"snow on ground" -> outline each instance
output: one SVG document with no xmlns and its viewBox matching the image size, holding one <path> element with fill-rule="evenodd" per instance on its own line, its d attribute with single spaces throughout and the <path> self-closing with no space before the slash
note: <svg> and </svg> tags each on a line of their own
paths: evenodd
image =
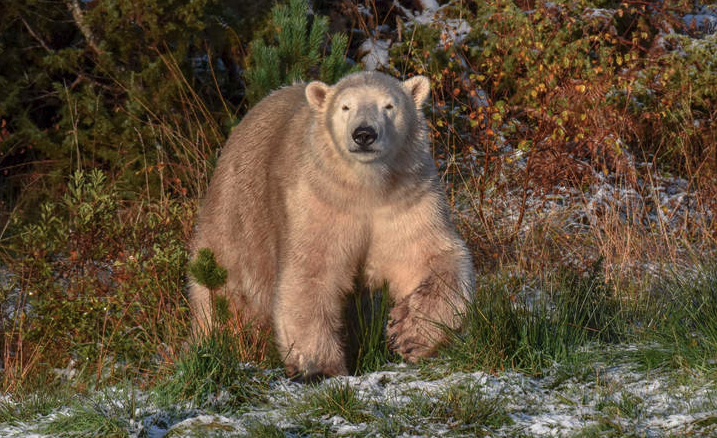
<svg viewBox="0 0 717 438">
<path fill-rule="evenodd" d="M 315 386 L 299 384 L 282 378 L 272 380 L 267 401 L 232 412 L 215 413 L 191 408 L 158 409 L 150 400 L 148 393 L 135 390 L 139 395 L 127 396 L 127 390 L 105 391 L 87 403 L 104 412 L 129 412 L 120 405 L 131 399 L 134 407 L 133 418 L 118 418 L 132 437 L 161 438 L 165 436 L 179 437 L 244 435 L 258 423 L 277 426 L 288 436 L 304 436 L 299 422 L 306 417 L 335 436 L 382 436 L 381 425 L 390 424 L 397 436 L 420 436 L 461 435 L 458 423 L 448 419 L 422 417 L 405 409 L 418 397 L 427 398 L 435 403 L 447 388 L 459 386 L 480 392 L 484 398 L 500 403 L 512 421 L 496 429 L 475 425 L 494 437 L 513 436 L 555 437 L 572 436 L 582 431 L 600 428 L 624 435 L 655 437 L 688 434 L 696 436 L 709 436 L 717 433 L 717 401 L 714 382 L 705 377 L 673 370 L 642 371 L 622 358 L 608 363 L 586 363 L 572 368 L 556 367 L 541 379 L 514 372 L 495 374 L 480 372 L 432 373 L 436 378 L 425 378 L 419 369 L 397 364 L 385 370 L 358 376 L 347 376 L 328 379 Z M 297 408 L 309 393 L 323 390 L 325 385 L 346 384 L 353 388 L 362 402 L 368 421 L 352 423 L 338 415 L 317 416 Z M 62 414 L 69 414 L 66 407 L 30 423 L 0 424 L 0 437 L 52 436 L 40 433 L 44 426 Z M 636 350 L 636 346 L 626 346 L 615 352 L 612 357 L 625 357 Z M 473 431 L 462 436 L 475 436 Z"/>
<path fill-rule="evenodd" d="M 472 29 L 466 20 L 449 18 L 444 17 L 444 10 L 451 3 L 441 6 L 434 0 L 421 0 L 421 12 L 415 12 L 402 6 L 399 2 L 394 1 L 393 5 L 401 11 L 406 20 L 404 24 L 408 30 L 417 25 L 430 25 L 441 29 L 441 42 L 460 42 L 467 37 Z M 367 34 L 366 40 L 359 46 L 358 55 L 367 70 L 385 69 L 390 67 L 389 51 L 393 43 L 393 39 L 381 39 Z M 370 9 L 359 4 L 359 11 L 365 15 L 371 15 Z M 388 31 L 388 26 L 384 25 L 376 29 L 377 33 Z M 354 31 L 362 32 L 359 28 Z"/>
<path fill-rule="evenodd" d="M 696 9 L 692 13 L 684 15 L 682 19 L 686 27 L 691 30 L 695 30 L 704 34 L 711 34 L 717 31 L 717 5 L 697 5 Z"/>
</svg>

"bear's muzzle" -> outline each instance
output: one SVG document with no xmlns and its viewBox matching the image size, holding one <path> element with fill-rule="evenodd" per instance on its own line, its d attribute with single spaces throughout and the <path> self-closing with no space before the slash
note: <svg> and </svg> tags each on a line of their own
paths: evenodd
<svg viewBox="0 0 717 438">
<path fill-rule="evenodd" d="M 360 149 L 351 152 L 371 152 L 373 151 L 367 147 L 374 143 L 377 138 L 377 133 L 373 127 L 367 126 L 360 126 L 354 130 L 352 134 L 352 138 L 355 143 L 360 146 Z"/>
</svg>

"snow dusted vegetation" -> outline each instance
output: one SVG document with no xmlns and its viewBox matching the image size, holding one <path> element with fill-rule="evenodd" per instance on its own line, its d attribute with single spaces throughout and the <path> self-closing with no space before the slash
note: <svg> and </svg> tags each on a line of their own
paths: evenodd
<svg viewBox="0 0 717 438">
<path fill-rule="evenodd" d="M 586 360 L 570 365 L 556 365 L 543 377 L 537 378 L 514 372 L 442 373 L 440 369 L 388 365 L 385 370 L 356 376 L 330 378 L 316 385 L 304 385 L 274 376 L 264 396 L 237 409 L 223 409 L 220 395 L 209 410 L 188 406 L 160 407 L 152 393 L 135 389 L 111 388 L 72 398 L 69 404 L 25 421 L 11 421 L 0 425 L 0 437 L 45 437 L 63 433 L 68 436 L 93 436 L 97 431 L 110 432 L 110 426 L 117 428 L 117 436 L 145 437 L 246 436 L 517 436 L 533 437 L 556 436 L 713 436 L 717 431 L 717 394 L 713 380 L 696 373 L 677 373 L 663 369 L 647 370 L 628 360 L 638 349 L 634 346 L 624 346 L 608 352 L 585 351 Z M 99 429 L 81 429 L 91 416 L 96 416 Z M 12 406 L 12 396 L 5 395 L 2 409 Z"/>
<path fill-rule="evenodd" d="M 709 129 L 714 123 L 714 93 L 699 112 L 688 105 L 700 88 L 691 84 L 705 71 L 714 75 L 717 44 L 717 6 L 691 3 L 692 7 L 665 12 L 666 19 L 647 30 L 655 33 L 632 40 L 615 26 L 626 26 L 628 13 L 642 32 L 643 21 L 656 16 L 659 2 L 591 2 L 584 10 L 565 2 L 522 2 L 521 10 L 493 9 L 495 22 L 456 1 L 392 1 L 392 20 L 379 20 L 369 2 L 356 2 L 355 13 L 369 25 L 345 29 L 354 36 L 353 58 L 367 69 L 379 69 L 398 76 L 416 73 L 430 76 L 434 86 L 430 112 L 437 163 L 444 174 L 461 230 L 476 251 L 476 260 L 486 262 L 474 316 L 456 348 L 418 366 L 395 362 L 395 357 L 359 375 L 329 378 L 313 385 L 288 380 L 279 362 L 248 364 L 231 350 L 233 361 L 221 355 L 221 347 L 204 349 L 197 357 L 218 356 L 207 365 L 179 366 L 188 328 L 181 326 L 185 312 L 160 309 L 136 323 L 111 327 L 98 338 L 96 321 L 113 314 L 106 307 L 94 306 L 96 317 L 70 342 L 67 328 L 41 333 L 39 346 L 69 352 L 59 360 L 50 354 L 37 360 L 51 370 L 47 389 L 11 390 L 0 396 L 0 437 L 108 436 L 149 438 L 210 436 L 271 437 L 336 436 L 630 437 L 717 436 L 717 274 L 714 241 L 715 206 L 696 183 L 713 158 L 695 162 L 695 170 L 680 172 L 662 154 L 676 144 L 686 147 L 671 160 L 681 161 L 703 145 L 709 154 Z M 71 250 L 28 259 L 47 260 L 47 284 L 76 285 L 90 277 L 89 287 L 76 287 L 72 299 L 58 292 L 56 301 L 63 305 L 81 302 L 82 293 L 106 288 L 105 302 L 123 310 L 156 308 L 156 303 L 135 307 L 117 298 L 117 286 L 139 279 L 126 296 L 143 296 L 165 280 L 171 267 L 178 286 L 165 286 L 174 294 L 185 282 L 183 242 L 175 239 L 151 245 L 159 256 L 149 259 L 150 250 L 108 250 L 111 256 L 76 263 Z M 35 284 L 13 287 L 26 277 L 0 266 L 3 319 L 28 328 L 38 304 Z M 615 48 L 599 67 L 600 51 L 549 52 L 544 47 L 560 35 L 540 40 L 540 13 L 558 30 L 569 25 L 580 26 L 576 34 L 594 35 L 595 48 L 616 36 Z M 10 383 L 35 365 L 20 348 L 26 333 L 10 324 L 0 373 Z M 667 132 L 690 132 L 674 140 L 667 134 L 642 143 L 637 118 L 615 130 L 631 112 L 661 118 L 653 125 Z M 505 59 L 526 65 L 507 76 L 530 70 L 536 77 L 520 83 L 514 96 L 499 84 Z M 671 60 L 697 58 L 680 88 L 666 83 Z M 521 43 L 511 36 L 512 18 L 535 19 Z M 585 283 L 535 280 L 572 268 Z M 644 52 L 662 60 L 657 74 L 634 60 Z M 89 211 L 112 211 L 105 195 L 84 203 Z M 544 183 L 526 181 L 541 165 L 548 170 Z M 594 59 L 588 74 L 575 74 L 581 57 Z M 625 99 L 615 118 L 606 109 L 607 101 Z M 89 234 L 87 241 L 122 241 L 113 235 Z M 630 80 L 608 84 L 603 68 Z M 503 39 L 527 51 L 514 53 L 494 41 Z M 516 98 L 518 92 L 535 93 L 530 106 Z M 538 76 L 552 67 L 563 82 Z M 126 378 L 119 369 L 126 365 L 141 370 Z M 138 214 L 137 227 L 146 230 L 151 222 Z M 690 99 L 671 102 L 673 88 Z M 120 215 L 107 213 L 100 222 L 110 224 Z M 88 315 L 62 307 L 65 313 L 46 316 Z M 168 322 L 168 328 L 150 328 L 156 321 Z M 34 233 L 54 230 L 42 223 Z M 195 69 L 211 60 L 202 56 Z"/>
</svg>

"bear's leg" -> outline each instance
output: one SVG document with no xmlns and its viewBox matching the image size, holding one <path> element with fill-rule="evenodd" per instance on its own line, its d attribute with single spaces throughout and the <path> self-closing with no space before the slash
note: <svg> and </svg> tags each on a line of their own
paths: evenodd
<svg viewBox="0 0 717 438">
<path fill-rule="evenodd" d="M 475 276 L 470 255 L 462 242 L 456 237 L 450 245 L 446 245 L 447 239 L 430 239 L 430 233 L 424 233 L 421 238 L 402 244 L 394 239 L 392 248 L 378 251 L 381 257 L 372 262 L 370 267 L 377 267 L 373 272 L 375 279 L 388 279 L 390 296 L 395 304 L 390 312 L 387 333 L 389 347 L 410 362 L 416 362 L 419 358 L 431 356 L 441 342 L 446 339 L 446 328 L 455 329 L 459 327 L 467 304 L 474 294 Z"/>
<path fill-rule="evenodd" d="M 432 262 L 421 265 L 425 269 L 418 285 L 410 291 L 392 288 L 389 279 L 389 290 L 395 303 L 390 312 L 387 330 L 387 338 L 391 349 L 398 352 L 408 362 L 416 362 L 419 358 L 433 355 L 439 344 L 446 339 L 446 329 L 455 329 L 459 327 L 468 301 L 468 291 L 472 284 L 467 278 L 467 272 L 462 263 L 453 260 L 450 255 L 435 256 Z M 436 260 L 437 257 L 447 257 L 447 260 Z"/>
<path fill-rule="evenodd" d="M 341 335 L 344 300 L 353 285 L 349 266 L 337 266 L 335 260 L 331 262 L 314 253 L 309 256 L 299 258 L 281 274 L 274 306 L 274 321 L 279 350 L 283 357 L 288 375 L 303 381 L 310 381 L 318 377 L 347 374 L 346 359 Z"/>
<path fill-rule="evenodd" d="M 189 293 L 190 301 L 190 307 L 192 314 L 192 332 L 196 339 L 202 336 L 208 334 L 212 326 L 212 292 L 207 288 L 199 284 L 192 280 L 190 283 L 190 289 Z"/>
<path fill-rule="evenodd" d="M 446 328 L 454 329 L 460 327 L 468 302 L 473 299 L 475 291 L 475 274 L 471 256 L 464 242 L 458 235 L 448 215 L 448 208 L 439 190 L 417 191 L 414 198 L 408 196 L 403 204 L 397 204 L 394 209 L 377 213 L 374 220 L 372 238 L 366 260 L 366 276 L 370 283 L 379 284 L 384 280 L 388 281 L 390 294 L 394 305 L 390 312 L 387 335 L 390 347 L 411 362 L 433 354 L 440 343 L 446 339 Z"/>
</svg>

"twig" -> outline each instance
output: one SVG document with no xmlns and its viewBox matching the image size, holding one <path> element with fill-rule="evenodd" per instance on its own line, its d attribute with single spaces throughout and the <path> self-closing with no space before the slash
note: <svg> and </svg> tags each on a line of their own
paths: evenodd
<svg viewBox="0 0 717 438">
<path fill-rule="evenodd" d="M 45 50 L 51 53 L 53 53 L 54 52 L 34 31 L 26 21 L 24 18 L 21 18 L 22 23 L 23 23 L 30 34 Z"/>
<path fill-rule="evenodd" d="M 98 55 L 102 53 L 102 51 L 99 47 L 97 39 L 89 27 L 84 20 L 84 15 L 79 3 L 78 0 L 65 0 L 65 4 L 72 14 L 74 20 L 92 50 Z"/>
</svg>

